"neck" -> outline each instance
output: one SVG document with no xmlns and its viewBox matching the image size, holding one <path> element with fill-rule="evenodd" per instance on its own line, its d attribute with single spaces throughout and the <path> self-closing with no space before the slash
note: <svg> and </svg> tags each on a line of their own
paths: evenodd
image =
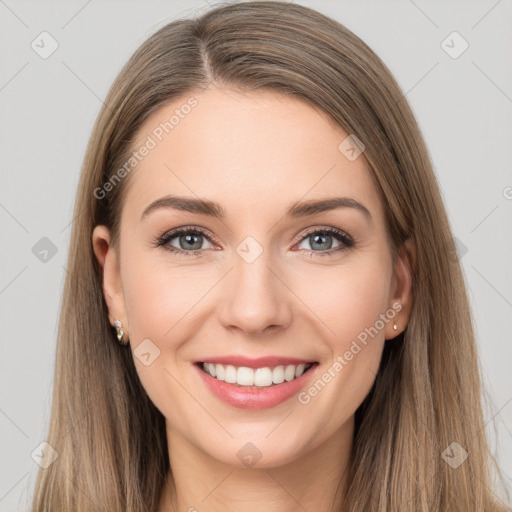
<svg viewBox="0 0 512 512">
<path fill-rule="evenodd" d="M 161 499 L 159 512 L 191 511 L 207 510 L 213 512 L 224 512 L 228 510 L 239 510 L 243 507 L 244 512 L 263 511 L 270 512 L 295 512 L 300 509 L 321 512 L 340 511 L 346 487 L 353 436 L 353 418 L 321 444 L 291 462 L 273 468 L 242 468 L 225 465 L 194 446 L 178 432 L 167 427 L 167 433 L 171 471 Z"/>
</svg>

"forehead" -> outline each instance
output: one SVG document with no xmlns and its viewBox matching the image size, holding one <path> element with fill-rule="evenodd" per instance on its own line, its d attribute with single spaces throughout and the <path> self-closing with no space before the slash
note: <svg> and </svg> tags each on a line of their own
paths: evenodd
<svg viewBox="0 0 512 512">
<path fill-rule="evenodd" d="M 293 201 L 331 197 L 339 195 L 362 199 L 378 214 L 381 207 L 378 195 L 363 155 L 355 159 L 349 159 L 343 151 L 348 134 L 319 109 L 298 98 L 271 91 L 260 91 L 245 93 L 211 87 L 207 90 L 186 95 L 162 107 L 147 120 L 138 132 L 133 149 L 144 154 L 129 175 L 130 184 L 124 205 L 141 213 L 147 204 L 166 194 L 205 198 L 220 202 L 227 210 L 235 213 L 261 211 L 265 209 L 283 208 Z"/>
</svg>

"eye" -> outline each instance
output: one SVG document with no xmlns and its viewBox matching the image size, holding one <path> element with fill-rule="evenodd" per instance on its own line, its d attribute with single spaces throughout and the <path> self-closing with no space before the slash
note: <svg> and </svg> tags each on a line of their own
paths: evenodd
<svg viewBox="0 0 512 512">
<path fill-rule="evenodd" d="M 306 242 L 310 247 L 305 249 L 311 252 L 310 257 L 334 255 L 333 253 L 346 250 L 354 245 L 353 239 L 346 233 L 335 228 L 322 228 L 311 231 L 302 236 L 300 243 Z M 333 239 L 337 240 L 340 244 L 333 249 Z"/>
<path fill-rule="evenodd" d="M 179 256 L 200 255 L 205 247 L 202 246 L 205 239 L 211 244 L 210 238 L 202 229 L 195 227 L 185 227 L 168 232 L 155 240 L 154 245 L 161 247 Z"/>
</svg>

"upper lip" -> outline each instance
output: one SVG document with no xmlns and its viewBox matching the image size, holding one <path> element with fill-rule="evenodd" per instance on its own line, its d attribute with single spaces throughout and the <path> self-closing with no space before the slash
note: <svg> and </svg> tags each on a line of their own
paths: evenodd
<svg viewBox="0 0 512 512">
<path fill-rule="evenodd" d="M 195 362 L 198 363 L 210 363 L 236 366 L 237 367 L 261 368 L 266 367 L 273 367 L 281 365 L 295 365 L 313 363 L 316 361 L 290 357 L 280 356 L 267 356 L 255 358 L 250 358 L 242 356 L 230 355 L 227 356 L 211 357 Z"/>
</svg>

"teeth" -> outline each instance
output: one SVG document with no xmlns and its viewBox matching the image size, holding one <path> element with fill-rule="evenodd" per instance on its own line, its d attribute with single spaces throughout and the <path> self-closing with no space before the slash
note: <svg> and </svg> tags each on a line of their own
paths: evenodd
<svg viewBox="0 0 512 512">
<path fill-rule="evenodd" d="M 280 384 L 285 381 L 289 382 L 299 377 L 308 369 L 311 364 L 288 365 L 285 366 L 281 365 L 273 368 L 265 367 L 254 369 L 246 367 L 236 367 L 231 365 L 227 365 L 211 363 L 203 363 L 202 366 L 205 372 L 219 380 L 242 386 L 268 387 L 274 384 Z"/>
<path fill-rule="evenodd" d="M 287 365 L 284 371 L 284 377 L 286 381 L 290 381 L 294 379 L 295 375 L 296 367 L 293 365 Z"/>
<path fill-rule="evenodd" d="M 243 367 L 239 367 L 237 371 L 236 378 L 236 382 L 241 385 L 248 386 L 253 386 L 255 378 L 254 372 L 251 368 Z"/>
<path fill-rule="evenodd" d="M 297 366 L 295 372 L 295 377 L 299 377 L 300 376 L 304 373 L 306 364 L 301 364 Z"/>
<path fill-rule="evenodd" d="M 208 370 L 210 374 L 211 375 L 215 377 L 216 375 L 216 365 L 212 363 L 208 363 Z"/>
<path fill-rule="evenodd" d="M 216 378 L 221 381 L 224 381 L 225 370 L 223 365 L 217 364 L 216 363 L 215 368 Z M 209 368 L 204 368 L 206 372 L 207 371 L 208 373 Z M 210 370 L 210 375 L 214 376 L 211 372 Z"/>
<path fill-rule="evenodd" d="M 254 385 L 261 387 L 267 387 L 272 385 L 273 374 L 272 370 L 268 367 L 258 368 L 254 373 Z"/>
<path fill-rule="evenodd" d="M 283 366 L 278 366 L 276 367 L 275 367 L 272 373 L 272 379 L 273 383 L 278 384 L 282 383 L 285 379 L 285 375 L 284 368 Z"/>
<path fill-rule="evenodd" d="M 237 379 L 237 371 L 235 367 L 231 365 L 227 365 L 225 368 L 224 381 L 230 383 L 236 383 Z"/>
</svg>

